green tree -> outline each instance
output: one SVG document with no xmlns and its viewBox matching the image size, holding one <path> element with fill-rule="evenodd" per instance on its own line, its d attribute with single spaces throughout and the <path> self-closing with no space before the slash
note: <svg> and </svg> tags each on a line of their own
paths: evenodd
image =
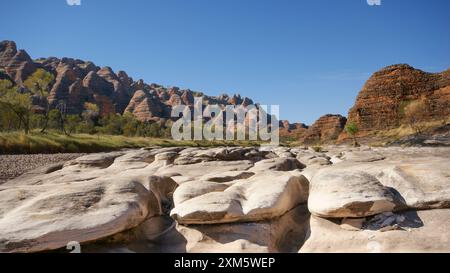
<svg viewBox="0 0 450 273">
<path fill-rule="evenodd" d="M 97 133 L 97 130 L 96 125 L 100 115 L 99 107 L 96 104 L 92 103 L 86 103 L 85 102 L 84 107 L 85 110 L 81 113 L 82 119 L 81 121 L 76 128 L 76 131 L 80 133 L 95 134 Z"/>
<path fill-rule="evenodd" d="M 49 118 L 50 106 L 47 99 L 49 92 L 50 85 L 54 80 L 54 75 L 48 72 L 43 69 L 37 69 L 34 73 L 25 80 L 24 85 L 27 89 L 31 91 L 34 95 L 39 96 L 41 101 L 45 102 L 44 110 L 44 123 L 41 132 L 45 132 L 48 126 Z"/>
<path fill-rule="evenodd" d="M 15 114 L 19 122 L 18 128 L 20 129 L 23 126 L 26 135 L 30 130 L 30 119 L 32 114 L 32 110 L 33 106 L 31 101 L 31 97 L 29 92 L 19 92 L 17 88 L 10 81 L 6 80 L 0 80 L 0 107 L 5 108 Z"/>
<path fill-rule="evenodd" d="M 120 114 L 112 114 L 105 117 L 102 117 L 99 122 L 102 127 L 101 130 L 102 133 L 112 135 L 123 135 L 124 119 Z"/>
<path fill-rule="evenodd" d="M 68 135 L 74 134 L 72 133 L 76 132 L 77 127 L 82 120 L 81 119 L 78 115 L 69 115 L 66 117 L 66 121 L 65 123 L 67 130 L 66 129 Z"/>
<path fill-rule="evenodd" d="M 123 135 L 127 136 L 128 137 L 136 136 L 138 131 L 139 123 L 132 113 L 125 113 L 123 116 L 123 123 L 124 121 L 123 130 Z"/>
<path fill-rule="evenodd" d="M 353 144 L 355 147 L 359 146 L 358 142 L 357 141 L 356 134 L 358 133 L 359 129 L 356 123 L 354 122 L 350 122 L 350 123 L 346 125 L 345 130 L 352 138 L 353 140 Z"/>
<path fill-rule="evenodd" d="M 50 110 L 47 116 L 47 123 L 49 128 L 58 130 L 63 131 L 62 124 L 61 119 L 62 121 L 62 116 L 61 112 L 57 109 L 53 109 L 51 110 Z"/>
</svg>

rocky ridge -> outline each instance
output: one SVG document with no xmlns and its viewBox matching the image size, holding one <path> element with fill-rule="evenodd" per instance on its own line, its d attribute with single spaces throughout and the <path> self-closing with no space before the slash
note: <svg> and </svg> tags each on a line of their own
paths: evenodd
<svg viewBox="0 0 450 273">
<path fill-rule="evenodd" d="M 205 95 L 202 93 L 176 87 L 167 88 L 157 84 L 147 84 L 141 79 L 136 81 L 123 71 L 114 72 L 110 67 L 98 67 L 92 62 L 69 58 L 61 58 L 51 57 L 34 60 L 23 50 L 17 50 L 16 44 L 12 41 L 1 41 L 0 46 L 0 75 L 2 79 L 9 79 L 24 90 L 23 82 L 38 69 L 42 69 L 53 74 L 56 79 L 51 84 L 50 93 L 47 99 L 51 107 L 56 107 L 62 103 L 66 106 L 68 114 L 80 114 L 83 110 L 86 102 L 93 103 L 99 106 L 102 115 L 117 113 L 132 113 L 138 119 L 142 121 L 160 121 L 164 122 L 170 118 L 171 108 L 177 105 L 185 105 L 193 107 L 194 97 L 201 96 L 205 105 L 213 104 L 224 105 L 240 105 L 247 106 L 255 103 L 249 98 L 236 94 L 231 97 L 225 94 L 217 97 Z M 44 103 L 40 103 L 37 108 Z"/>
</svg>

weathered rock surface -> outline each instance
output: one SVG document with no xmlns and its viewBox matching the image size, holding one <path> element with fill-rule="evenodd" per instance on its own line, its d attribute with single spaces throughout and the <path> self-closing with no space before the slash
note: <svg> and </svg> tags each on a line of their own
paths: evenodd
<svg viewBox="0 0 450 273">
<path fill-rule="evenodd" d="M 409 211 L 399 214 L 410 224 L 401 229 L 393 229 L 384 232 L 381 230 L 346 230 L 340 227 L 339 221 L 333 221 L 314 216 L 311 217 L 310 224 L 310 234 L 305 243 L 300 250 L 301 253 L 405 253 L 443 252 L 448 253 L 450 240 L 450 209 L 442 209 L 444 210 L 413 211 Z"/>
<path fill-rule="evenodd" d="M 314 214 L 319 216 L 326 217 L 342 218 L 349 217 L 363 217 L 377 214 L 388 211 L 393 211 L 396 207 L 401 205 L 400 200 L 396 200 L 395 193 L 385 186 L 375 177 L 363 171 L 347 172 L 329 168 L 321 170 L 315 175 L 312 181 L 311 190 L 308 203 L 309 210 Z"/>
<path fill-rule="evenodd" d="M 303 136 L 301 140 L 304 143 L 308 144 L 325 143 L 332 142 L 338 139 L 339 135 L 341 134 L 344 129 L 347 119 L 340 115 L 326 115 L 318 119 L 311 127 L 309 127 L 306 131 Z"/>
<path fill-rule="evenodd" d="M 16 44 L 12 41 L 2 41 L 0 44 L 0 67 L 4 69 L 11 79 L 13 79 L 17 84 L 22 85 L 23 83 L 37 68 L 36 66 L 28 54 L 23 50 L 17 50 Z"/>
<path fill-rule="evenodd" d="M 210 105 L 218 105 L 222 107 L 231 103 L 235 105 L 249 105 L 254 103 L 251 99 L 237 95 L 231 98 L 227 95 L 216 96 L 208 96 L 202 93 L 189 90 L 182 90 L 177 87 L 166 88 L 157 84 L 147 84 L 142 79 L 134 80 L 124 71 L 114 72 L 110 66 L 101 68 L 90 62 L 76 59 L 51 57 L 34 60 L 23 50 L 17 50 L 16 44 L 12 41 L 1 41 L 0 46 L 0 79 L 6 79 L 10 80 L 21 88 L 25 80 L 40 67 L 55 76 L 55 80 L 50 87 L 50 93 L 47 99 L 52 109 L 64 104 L 68 114 L 81 114 L 85 109 L 85 102 L 96 104 L 100 109 L 100 115 L 105 116 L 115 113 L 123 114 L 128 113 L 134 114 L 138 120 L 146 122 L 158 122 L 159 126 L 164 126 L 166 121 L 171 119 L 171 110 L 174 105 L 186 105 L 192 107 L 194 102 L 194 97 L 202 97 L 205 106 Z M 33 101 L 36 107 L 42 107 L 37 101 Z"/>
<path fill-rule="evenodd" d="M 257 253 L 280 252 L 297 252 L 306 238 L 308 230 L 309 213 L 306 206 L 298 206 L 281 217 L 268 221 L 245 223 L 233 223 L 213 225 L 192 225 L 188 226 L 178 225 L 172 220 L 166 217 L 155 217 L 151 218 L 132 230 L 120 233 L 107 239 L 103 242 L 84 245 L 83 252 L 113 252 L 180 253 Z"/>
<path fill-rule="evenodd" d="M 70 241 L 86 242 L 106 237 L 136 226 L 145 219 L 149 211 L 148 203 L 151 196 L 142 184 L 130 181 L 117 181 L 113 184 L 109 181 L 98 182 L 94 183 L 86 182 L 67 185 L 57 185 L 23 186 L 7 188 L 0 187 L 0 252 L 30 252 L 48 250 L 64 247 Z"/>
<path fill-rule="evenodd" d="M 136 118 L 142 121 L 146 121 L 157 120 L 163 116 L 164 108 L 163 104 L 161 104 L 157 97 L 149 93 L 142 90 L 135 91 L 135 93 L 127 107 L 126 106 L 125 112 L 129 112 L 136 116 Z"/>
<path fill-rule="evenodd" d="M 422 71 L 405 64 L 386 67 L 373 74 L 363 87 L 358 96 L 354 105 L 349 112 L 349 122 L 354 122 L 358 125 L 361 135 L 376 131 L 395 128 L 404 123 L 403 119 L 404 107 L 410 102 L 424 98 L 427 105 L 427 114 L 417 118 L 425 121 L 441 119 L 450 115 L 450 70 L 435 74 Z M 347 137 L 344 133 L 341 138 Z"/>
<path fill-rule="evenodd" d="M 314 214 L 326 217 L 359 217 L 408 208 L 419 209 L 442 208 L 449 208 L 450 190 L 450 169 L 447 164 L 448 160 L 447 150 L 446 148 L 441 156 L 430 156 L 425 149 L 421 153 L 419 148 L 415 153 L 412 149 L 409 155 L 396 149 L 392 149 L 385 155 L 371 151 L 355 151 L 343 154 L 343 161 L 332 166 L 317 171 L 311 179 L 311 188 L 309 201 L 310 211 Z"/>
<path fill-rule="evenodd" d="M 226 147 L 213 148 L 155 147 L 144 149 L 86 155 L 67 162 L 33 170 L 0 186 L 0 252 L 34 252 L 46 250 L 62 251 L 69 240 L 82 242 L 82 252 L 373 252 L 448 252 L 450 190 L 449 148 L 381 148 L 333 146 L 322 147 L 321 153 L 313 149 L 263 146 L 258 148 Z M 179 162 L 192 158 L 194 162 Z"/>
<path fill-rule="evenodd" d="M 305 240 L 308 230 L 309 213 L 305 206 L 299 206 L 288 212 L 281 217 L 266 221 L 246 223 L 237 223 L 213 225 L 191 225 L 187 227 L 180 225 L 176 228 L 187 242 L 185 247 L 186 252 L 195 253 L 209 253 L 213 252 L 222 253 L 246 253 L 294 252 L 301 247 Z"/>
<path fill-rule="evenodd" d="M 296 206 L 306 202 L 308 194 L 308 182 L 302 175 L 298 174 L 271 172 L 265 172 L 260 175 L 256 175 L 246 180 L 239 180 L 227 187 L 223 184 L 214 185 L 210 182 L 193 182 L 187 185 L 183 184 L 181 188 L 175 192 L 175 207 L 170 214 L 181 224 L 211 224 L 235 222 L 257 221 L 279 217 Z"/>
</svg>

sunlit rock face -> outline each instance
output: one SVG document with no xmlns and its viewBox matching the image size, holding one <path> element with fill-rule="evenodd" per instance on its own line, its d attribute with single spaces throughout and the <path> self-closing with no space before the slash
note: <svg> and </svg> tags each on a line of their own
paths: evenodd
<svg viewBox="0 0 450 273">
<path fill-rule="evenodd" d="M 65 247 L 69 241 L 78 241 L 85 252 L 449 252 L 449 223 L 450 189 L 449 148 L 351 148 L 343 146 L 326 146 L 319 152 L 304 148 L 270 147 L 249 147 L 189 148 L 185 147 L 153 148 L 86 155 L 58 165 L 32 171 L 0 185 L 0 252 L 14 252 L 66 251 Z"/>
</svg>

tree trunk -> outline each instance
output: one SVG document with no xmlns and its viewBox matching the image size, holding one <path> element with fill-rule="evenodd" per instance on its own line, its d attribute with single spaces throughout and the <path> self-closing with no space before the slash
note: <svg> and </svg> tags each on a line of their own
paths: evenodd
<svg viewBox="0 0 450 273">
<path fill-rule="evenodd" d="M 47 102 L 47 107 L 45 115 L 45 119 L 44 123 L 45 121 L 43 128 L 41 129 L 41 133 L 44 133 L 46 130 L 48 126 L 49 116 L 49 105 Z"/>
<path fill-rule="evenodd" d="M 354 147 L 358 147 L 359 145 L 357 141 L 356 136 L 353 136 L 353 145 Z"/>
</svg>

